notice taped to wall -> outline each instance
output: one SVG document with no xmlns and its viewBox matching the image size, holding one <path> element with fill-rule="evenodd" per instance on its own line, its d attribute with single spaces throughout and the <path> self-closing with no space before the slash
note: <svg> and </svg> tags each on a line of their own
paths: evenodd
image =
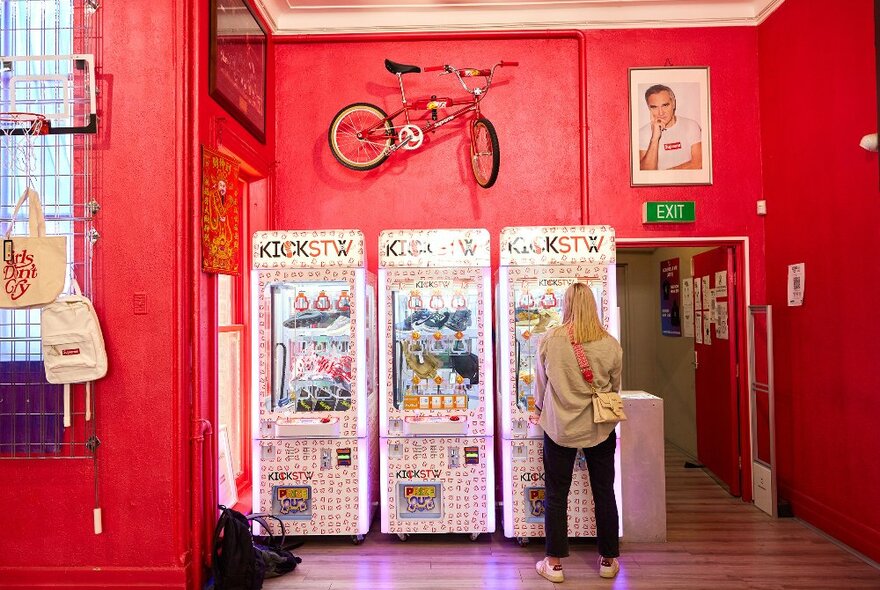
<svg viewBox="0 0 880 590">
<path fill-rule="evenodd" d="M 702 310 L 706 311 L 710 310 L 710 301 L 711 297 L 710 288 L 710 278 L 707 274 L 707 276 L 701 277 L 702 289 Z"/>
<path fill-rule="evenodd" d="M 696 343 L 702 344 L 703 340 L 703 323 L 702 318 L 703 314 L 702 311 L 696 311 L 694 318 L 694 335 Z"/>
<path fill-rule="evenodd" d="M 801 263 L 788 266 L 788 306 L 803 306 L 805 280 L 805 263 Z"/>
<path fill-rule="evenodd" d="M 728 303 L 725 301 L 718 301 L 716 304 L 715 315 L 715 334 L 717 339 L 729 339 L 728 310 Z"/>
<path fill-rule="evenodd" d="M 684 278 L 682 282 L 682 336 L 691 338 L 694 337 L 694 307 L 693 278 Z"/>
</svg>

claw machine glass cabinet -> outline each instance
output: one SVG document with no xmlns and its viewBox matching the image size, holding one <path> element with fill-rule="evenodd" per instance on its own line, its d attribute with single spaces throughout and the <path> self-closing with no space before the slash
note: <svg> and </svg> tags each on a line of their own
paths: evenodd
<svg viewBox="0 0 880 590">
<path fill-rule="evenodd" d="M 253 371 L 254 511 L 270 513 L 285 521 L 289 535 L 350 535 L 358 543 L 368 531 L 377 495 L 377 412 L 375 279 L 366 269 L 363 234 L 356 230 L 326 230 L 318 231 L 272 231 L 253 234 L 254 356 L 258 361 Z"/>
<path fill-rule="evenodd" d="M 594 293 L 600 318 L 610 333 L 619 339 L 617 315 L 614 230 L 609 226 L 509 227 L 502 230 L 496 301 L 499 427 L 502 468 L 503 524 L 505 537 L 515 537 L 522 545 L 530 537 L 544 536 L 543 429 L 527 420 L 534 407 L 534 385 L 538 347 L 543 333 L 562 323 L 564 294 L 568 286 L 576 282 L 586 283 Z M 568 508 L 569 537 L 594 537 L 596 533 L 593 502 L 584 455 L 579 451 L 575 466 Z M 619 451 L 618 446 L 616 491 L 619 509 L 621 501 Z"/>
<path fill-rule="evenodd" d="M 381 232 L 379 241 L 380 475 L 382 532 L 398 534 L 402 540 L 412 533 L 468 533 L 473 540 L 481 533 L 495 531 L 494 496 L 493 393 L 489 233 L 482 229 L 458 230 L 394 230 Z"/>
</svg>

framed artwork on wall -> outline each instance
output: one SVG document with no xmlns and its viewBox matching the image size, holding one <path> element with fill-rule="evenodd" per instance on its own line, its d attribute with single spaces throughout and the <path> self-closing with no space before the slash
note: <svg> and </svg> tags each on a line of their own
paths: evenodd
<svg viewBox="0 0 880 590">
<path fill-rule="evenodd" d="M 629 75 L 631 149 L 631 186 L 682 185 L 708 185 L 712 183 L 712 173 L 709 68 L 705 67 L 665 68 L 630 68 Z"/>
<path fill-rule="evenodd" d="M 206 146 L 202 146 L 201 218 L 202 224 L 202 271 L 211 273 L 239 275 L 241 219 L 242 215 L 238 184 L 240 164 L 237 160 Z"/>
<path fill-rule="evenodd" d="M 261 142 L 265 144 L 266 109 L 267 34 L 247 0 L 210 0 L 210 35 L 209 90 L 211 96 L 240 123 Z"/>
</svg>

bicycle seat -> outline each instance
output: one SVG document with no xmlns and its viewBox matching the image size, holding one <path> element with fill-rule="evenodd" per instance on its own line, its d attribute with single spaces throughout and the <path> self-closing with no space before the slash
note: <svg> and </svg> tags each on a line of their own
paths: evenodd
<svg viewBox="0 0 880 590">
<path fill-rule="evenodd" d="M 397 63 L 387 59 L 385 59 L 385 66 L 387 70 L 391 73 L 396 75 L 410 73 L 421 73 L 421 68 L 417 66 Z"/>
</svg>

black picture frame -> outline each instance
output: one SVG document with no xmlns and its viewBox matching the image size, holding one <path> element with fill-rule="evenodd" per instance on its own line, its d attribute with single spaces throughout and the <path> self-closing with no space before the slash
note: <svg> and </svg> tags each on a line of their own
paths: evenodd
<svg viewBox="0 0 880 590">
<path fill-rule="evenodd" d="M 260 20 L 247 0 L 210 0 L 209 94 L 261 143 L 265 143 L 266 117 L 266 88 L 268 35 Z"/>
</svg>

